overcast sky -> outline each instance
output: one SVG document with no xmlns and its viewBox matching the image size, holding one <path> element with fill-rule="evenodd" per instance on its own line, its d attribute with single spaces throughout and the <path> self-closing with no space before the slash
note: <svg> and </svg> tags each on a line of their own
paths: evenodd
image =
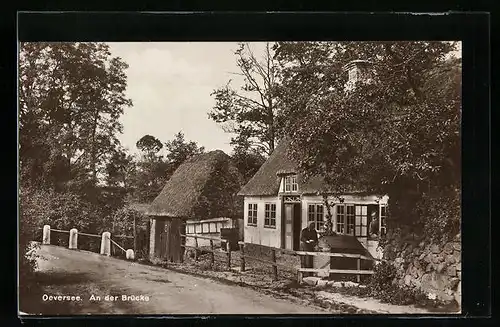
<svg viewBox="0 0 500 327">
<path fill-rule="evenodd" d="M 122 144 L 132 152 L 137 153 L 135 143 L 146 134 L 152 135 L 164 142 L 172 139 L 177 132 L 183 131 L 187 140 L 192 140 L 210 150 L 220 149 L 229 154 L 233 150 L 229 144 L 231 135 L 224 132 L 218 124 L 208 118 L 207 114 L 216 102 L 210 94 L 213 90 L 226 84 L 230 78 L 235 80 L 235 86 L 239 86 L 237 76 L 231 73 L 238 72 L 234 52 L 238 47 L 237 43 L 221 42 L 199 43 L 195 42 L 129 43 L 110 43 L 112 55 L 120 57 L 130 66 L 126 71 L 128 79 L 127 96 L 133 100 L 133 107 L 127 108 L 121 119 L 124 127 L 123 134 L 119 137 Z M 252 43 L 255 54 L 259 55 L 264 48 L 265 43 Z"/>
</svg>

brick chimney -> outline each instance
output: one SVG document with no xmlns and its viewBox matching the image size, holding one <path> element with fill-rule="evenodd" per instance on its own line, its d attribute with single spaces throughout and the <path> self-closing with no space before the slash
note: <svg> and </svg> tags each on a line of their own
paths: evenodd
<svg viewBox="0 0 500 327">
<path fill-rule="evenodd" d="M 346 91 L 350 91 L 354 89 L 357 82 L 371 82 L 372 78 L 371 74 L 372 70 L 371 69 L 372 63 L 368 61 L 364 60 L 353 60 L 345 65 L 343 68 L 344 72 L 348 72 L 348 79 L 345 88 Z"/>
</svg>

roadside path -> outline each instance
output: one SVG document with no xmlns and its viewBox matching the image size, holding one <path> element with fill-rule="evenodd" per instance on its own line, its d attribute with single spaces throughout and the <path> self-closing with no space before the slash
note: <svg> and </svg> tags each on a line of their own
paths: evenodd
<svg viewBox="0 0 500 327">
<path fill-rule="evenodd" d="M 41 311 L 53 313 L 66 314 L 193 314 L 199 315 L 210 314 L 323 314 L 327 313 L 316 309 L 269 296 L 248 288 L 220 283 L 212 280 L 163 269 L 103 256 L 85 251 L 75 251 L 56 246 L 42 245 L 38 252 L 41 257 L 39 261 L 39 269 L 43 277 L 41 284 L 43 288 L 43 294 L 32 294 L 39 298 Z M 80 296 L 80 301 L 43 301 L 49 296 L 60 296 Z M 58 308 L 66 311 L 60 312 Z M 35 297 L 32 301 L 38 301 Z"/>
</svg>

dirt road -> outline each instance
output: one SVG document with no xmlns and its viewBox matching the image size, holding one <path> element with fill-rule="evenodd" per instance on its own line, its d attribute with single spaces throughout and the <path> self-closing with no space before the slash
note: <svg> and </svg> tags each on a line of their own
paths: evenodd
<svg viewBox="0 0 500 327">
<path fill-rule="evenodd" d="M 32 294 L 31 303 L 39 303 L 40 311 L 47 314 L 217 314 L 315 314 L 326 313 L 307 306 L 303 306 L 271 297 L 248 288 L 220 283 L 212 280 L 183 274 L 160 268 L 148 266 L 82 251 L 76 251 L 54 246 L 42 246 L 39 251 L 42 258 L 39 263 L 41 294 Z M 57 296 L 69 296 L 69 301 L 61 297 L 57 301 Z M 56 296 L 55 301 L 50 300 L 49 296 Z"/>
</svg>

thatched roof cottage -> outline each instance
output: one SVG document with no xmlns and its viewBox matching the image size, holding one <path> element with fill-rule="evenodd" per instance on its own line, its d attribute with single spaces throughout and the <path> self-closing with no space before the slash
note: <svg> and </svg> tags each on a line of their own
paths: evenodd
<svg viewBox="0 0 500 327">
<path fill-rule="evenodd" d="M 150 258 L 156 257 L 172 261 L 180 261 L 182 257 L 181 241 L 180 234 L 185 233 L 184 222 L 207 222 L 237 219 L 241 214 L 241 204 L 238 200 L 237 193 L 241 186 L 241 178 L 239 172 L 233 165 L 229 156 L 222 151 L 217 150 L 192 157 L 181 164 L 168 181 L 160 193 L 153 201 L 149 207 L 147 214 L 150 218 Z"/>
<path fill-rule="evenodd" d="M 379 257 L 380 255 L 376 250 L 378 243 L 369 242 L 370 217 L 376 217 L 374 226 L 378 223 L 378 235 L 385 230 L 385 222 L 388 197 L 369 193 L 363 187 L 362 180 L 356 185 L 347 186 L 344 194 L 335 194 L 329 190 L 321 175 L 306 179 L 297 171 L 298 164 L 287 154 L 292 145 L 289 139 L 285 137 L 278 145 L 268 159 L 242 189 L 238 194 L 244 197 L 244 242 L 279 248 L 299 250 L 301 230 L 313 222 L 320 233 L 324 231 L 327 212 L 323 195 L 327 196 L 332 215 L 333 231 L 340 234 L 355 236 L 364 247 L 373 255 Z M 360 76 L 355 70 L 362 70 L 356 61 L 346 66 L 350 81 L 352 76 Z"/>
</svg>

